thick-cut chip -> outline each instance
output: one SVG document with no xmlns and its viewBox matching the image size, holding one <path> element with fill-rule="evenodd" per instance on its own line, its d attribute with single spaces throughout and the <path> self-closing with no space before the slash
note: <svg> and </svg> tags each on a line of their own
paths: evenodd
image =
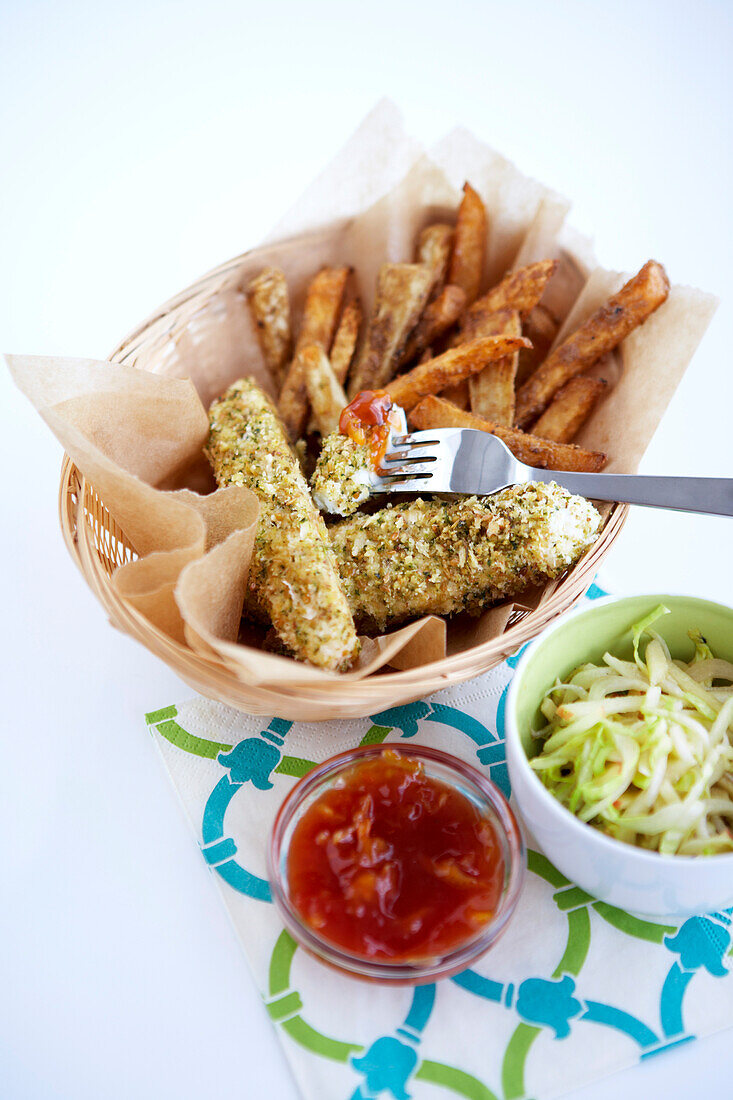
<svg viewBox="0 0 733 1100">
<path fill-rule="evenodd" d="M 329 357 L 331 367 L 336 378 L 340 385 L 344 385 L 353 357 L 357 342 L 362 319 L 362 306 L 358 298 L 348 302 L 345 306 L 334 338 Z"/>
<path fill-rule="evenodd" d="M 363 390 L 383 388 L 395 373 L 402 351 L 410 333 L 421 315 L 428 299 L 432 286 L 433 273 L 428 265 L 386 263 L 381 266 L 378 276 L 375 306 L 368 328 L 365 341 L 353 369 L 349 385 L 349 397 Z"/>
<path fill-rule="evenodd" d="M 466 379 L 453 386 L 447 387 L 442 393 L 443 398 L 463 410 L 468 410 L 470 406 L 469 383 L 468 379 Z"/>
<path fill-rule="evenodd" d="M 386 388 L 394 404 L 398 404 L 404 409 L 411 409 L 426 395 L 440 392 L 481 370 L 490 362 L 510 354 L 529 343 L 523 337 L 496 336 L 474 341 L 449 350 L 437 357 L 417 366 L 407 373 L 393 380 Z"/>
<path fill-rule="evenodd" d="M 468 379 L 470 409 L 476 414 L 501 425 L 511 426 L 513 422 L 515 398 L 514 382 L 516 373 L 519 353 L 515 352 L 511 355 L 490 364 L 482 371 Z M 516 310 L 501 310 L 493 315 L 493 331 L 487 331 L 485 335 L 501 335 L 520 336 L 522 332 L 519 314 Z"/>
<path fill-rule="evenodd" d="M 305 371 L 306 388 L 312 411 L 312 416 L 316 430 L 324 437 L 338 430 L 340 414 L 347 403 L 345 394 L 331 367 L 327 356 L 319 346 L 310 345 L 300 352 Z"/>
<path fill-rule="evenodd" d="M 515 398 L 514 382 L 517 366 L 517 353 L 487 366 L 475 379 L 479 384 L 473 387 L 474 378 L 468 379 L 470 408 L 475 414 L 505 426 L 511 426 L 513 421 Z"/>
<path fill-rule="evenodd" d="M 524 318 L 522 326 L 522 334 L 528 338 L 532 344 L 531 349 L 523 349 L 519 354 L 518 367 L 515 382 L 517 388 L 521 386 L 539 365 L 545 360 L 556 337 L 559 329 L 559 323 L 550 311 L 542 304 L 538 304 Z"/>
<path fill-rule="evenodd" d="M 664 267 L 650 259 L 644 267 L 582 325 L 551 353 L 547 360 L 531 375 L 517 394 L 516 423 L 520 426 L 527 425 L 542 413 L 559 389 L 572 378 L 593 366 L 603 355 L 617 347 L 626 336 L 646 320 L 668 298 L 669 282 Z"/>
<path fill-rule="evenodd" d="M 461 342 L 491 334 L 484 329 L 491 327 L 493 314 L 500 310 L 507 309 L 517 310 L 521 315 L 525 315 L 537 305 L 557 265 L 555 260 L 544 260 L 529 264 L 506 276 L 503 280 L 475 302 L 467 311 L 463 318 L 457 340 Z"/>
<path fill-rule="evenodd" d="M 296 350 L 314 344 L 321 347 L 328 354 L 334 336 L 347 280 L 352 269 L 346 265 L 338 267 L 325 267 L 318 272 L 309 285 L 306 296 L 303 315 L 296 343 Z"/>
<path fill-rule="evenodd" d="M 467 181 L 463 189 L 464 195 L 459 208 L 454 243 L 448 270 L 447 281 L 452 284 L 460 286 L 465 292 L 469 305 L 477 298 L 481 285 L 486 249 L 488 220 L 484 202 Z"/>
<path fill-rule="evenodd" d="M 247 298 L 249 309 L 257 329 L 258 338 L 266 365 L 277 386 L 281 384 L 284 372 L 290 356 L 291 344 L 290 311 L 287 285 L 284 273 L 279 268 L 267 267 L 260 274 L 250 281 L 247 287 Z"/>
<path fill-rule="evenodd" d="M 430 267 L 433 274 L 433 283 L 430 293 L 435 294 L 445 284 L 454 236 L 454 229 L 449 225 L 437 223 L 426 227 L 419 235 L 416 253 L 416 262 L 423 263 Z"/>
<path fill-rule="evenodd" d="M 575 445 L 558 443 L 488 421 L 456 407 L 444 399 L 431 396 L 422 401 L 411 411 L 410 422 L 415 429 L 445 428 L 449 427 L 470 428 L 490 432 L 502 440 L 519 461 L 536 468 L 586 472 L 596 472 L 602 469 L 608 457 L 602 452 L 589 452 Z"/>
<path fill-rule="evenodd" d="M 579 375 L 569 381 L 558 393 L 538 421 L 533 425 L 532 432 L 537 436 L 562 443 L 571 441 L 588 418 L 606 387 L 606 383 L 603 379 L 593 378 L 586 375 Z"/>
<path fill-rule="evenodd" d="M 336 268 L 324 267 L 313 279 L 308 287 L 302 320 L 297 339 L 294 356 L 286 375 L 278 402 L 280 415 L 292 439 L 296 439 L 301 436 L 307 424 L 309 408 L 305 380 L 305 365 L 300 354 L 303 349 L 311 345 L 319 346 L 328 354 L 335 331 L 346 283 L 351 269 L 345 266 Z"/>
<path fill-rule="evenodd" d="M 465 292 L 459 287 L 448 284 L 428 305 L 408 341 L 400 360 L 400 365 L 408 364 L 421 355 L 425 348 L 451 328 L 457 321 L 465 308 L 466 300 Z"/>
<path fill-rule="evenodd" d="M 308 423 L 309 411 L 309 406 L 305 380 L 305 363 L 303 359 L 302 349 L 296 351 L 288 369 L 278 401 L 278 412 L 292 442 L 296 441 L 303 435 Z"/>
</svg>

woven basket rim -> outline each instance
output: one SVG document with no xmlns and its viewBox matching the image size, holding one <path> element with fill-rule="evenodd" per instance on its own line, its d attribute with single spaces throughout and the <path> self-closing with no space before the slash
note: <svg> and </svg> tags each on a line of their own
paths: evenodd
<svg viewBox="0 0 733 1100">
<path fill-rule="evenodd" d="M 62 533 L 69 552 L 114 625 L 136 638 L 200 691 L 232 702 L 232 692 L 276 694 L 289 698 L 321 702 L 325 707 L 332 701 L 334 685 L 343 684 L 353 698 L 363 700 L 393 689 L 414 689 L 413 699 L 476 676 L 502 661 L 580 599 L 591 584 L 600 563 L 619 534 L 628 515 L 629 505 L 613 504 L 598 540 L 562 579 L 546 603 L 530 611 L 501 634 L 467 650 L 409 670 L 381 669 L 360 680 L 345 680 L 337 676 L 289 691 L 287 684 L 251 684 L 222 659 L 206 656 L 166 635 L 116 595 L 93 537 L 90 522 L 82 522 L 86 498 L 91 492 L 104 508 L 104 502 L 69 456 L 64 453 L 59 488 L 59 511 Z M 121 364 L 132 360 L 146 331 L 170 315 L 172 328 L 175 324 L 175 312 L 206 291 L 214 292 L 233 276 L 251 249 L 213 269 L 161 305 L 123 339 L 110 355 L 110 361 Z M 234 703 L 243 709 L 241 699 Z"/>
<path fill-rule="evenodd" d="M 483 659 L 513 652 L 527 640 L 527 634 L 533 638 L 538 631 L 534 625 L 541 619 L 540 629 L 579 599 L 591 584 L 598 565 L 618 535 L 628 513 L 628 505 L 617 504 L 612 508 L 599 539 L 561 582 L 545 604 L 530 611 L 501 634 L 460 653 L 444 657 L 415 669 L 378 671 L 361 680 L 346 681 L 350 687 L 377 682 L 396 686 L 466 671 L 465 666 L 483 664 Z M 109 612 L 135 626 L 135 634 L 148 635 L 182 659 L 189 658 L 212 669 L 220 669 L 241 684 L 247 684 L 223 661 L 208 657 L 173 639 L 120 599 L 114 591 L 85 524 L 79 525 L 77 513 L 87 491 L 93 489 L 68 455 L 64 454 L 59 499 L 62 530 L 69 551 L 92 589 Z M 342 678 L 336 677 L 298 689 L 296 695 L 320 690 L 327 691 Z M 576 573 L 580 574 L 572 588 L 576 589 L 569 603 L 565 589 Z M 77 493 L 79 502 L 72 516 L 71 501 Z M 277 688 L 289 694 L 287 684 Z M 75 478 L 78 489 L 71 488 Z"/>
</svg>

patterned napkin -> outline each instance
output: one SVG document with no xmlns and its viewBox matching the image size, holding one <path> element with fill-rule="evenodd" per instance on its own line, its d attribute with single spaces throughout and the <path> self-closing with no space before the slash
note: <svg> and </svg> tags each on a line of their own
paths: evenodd
<svg viewBox="0 0 733 1100">
<path fill-rule="evenodd" d="M 300 951 L 277 917 L 265 875 L 265 847 L 276 811 L 295 781 L 319 761 L 358 744 L 411 740 L 441 748 L 481 767 L 506 794 L 510 793 L 503 745 L 504 701 L 518 655 L 478 679 L 420 701 L 357 720 L 312 724 L 250 716 L 200 697 L 147 714 L 147 722 L 236 929 L 303 1096 L 311 1100 L 418 1100 L 455 1095 L 476 1100 L 546 1100 L 676 1045 L 733 1024 L 733 981 L 731 977 L 731 911 L 664 923 L 639 918 L 592 898 L 555 870 L 528 836 L 529 872 L 517 910 L 500 942 L 472 968 L 449 980 L 422 987 L 391 989 L 342 977 Z M 605 594 L 594 584 L 589 598 Z"/>
</svg>

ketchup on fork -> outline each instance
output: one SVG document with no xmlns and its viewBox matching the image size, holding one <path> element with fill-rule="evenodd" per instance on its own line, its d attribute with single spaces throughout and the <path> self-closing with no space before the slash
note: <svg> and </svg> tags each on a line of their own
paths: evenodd
<svg viewBox="0 0 733 1100">
<path fill-rule="evenodd" d="M 368 442 L 372 466 L 378 471 L 387 448 L 391 429 L 396 426 L 390 416 L 394 404 L 386 390 L 366 390 L 359 393 L 341 412 L 339 423 L 339 431 L 360 445 Z"/>
</svg>

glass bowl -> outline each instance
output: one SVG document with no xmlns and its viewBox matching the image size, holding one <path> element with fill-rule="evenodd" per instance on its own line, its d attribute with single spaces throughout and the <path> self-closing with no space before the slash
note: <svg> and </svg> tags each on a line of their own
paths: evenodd
<svg viewBox="0 0 733 1100">
<path fill-rule="evenodd" d="M 409 749 L 390 743 L 359 747 L 329 758 L 297 783 L 283 803 L 274 823 L 268 853 L 268 869 L 274 901 L 286 927 L 298 944 L 321 961 L 350 976 L 386 983 L 409 985 L 431 982 L 457 973 L 469 966 L 492 946 L 503 932 L 516 905 L 526 869 L 526 856 L 522 834 L 515 816 L 502 792 L 477 770 L 462 760 L 436 749 L 412 744 Z M 287 874 L 289 847 L 296 826 L 313 803 L 349 769 L 359 762 L 380 756 L 385 748 L 422 763 L 426 776 L 446 784 L 469 800 L 490 823 L 498 839 L 504 862 L 504 880 L 501 894 L 494 916 L 478 931 L 441 956 L 411 962 L 368 959 L 349 952 L 321 936 L 307 925 L 291 901 Z"/>
</svg>

